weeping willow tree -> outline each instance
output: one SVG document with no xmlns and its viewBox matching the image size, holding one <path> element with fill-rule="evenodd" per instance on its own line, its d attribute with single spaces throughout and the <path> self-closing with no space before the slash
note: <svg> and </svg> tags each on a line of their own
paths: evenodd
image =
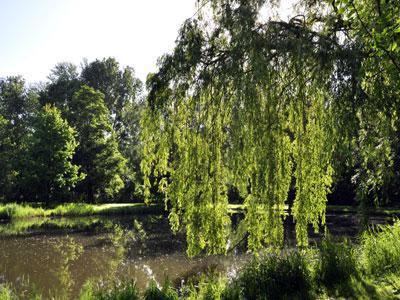
<svg viewBox="0 0 400 300">
<path fill-rule="evenodd" d="M 347 133 L 339 132 L 344 118 L 341 102 L 352 83 L 354 70 L 360 66 L 356 59 L 364 54 L 351 43 L 340 42 L 335 23 L 328 14 L 323 14 L 324 22 L 315 14 L 316 4 L 306 4 L 310 9 L 308 15 L 295 17 L 286 22 L 263 18 L 262 9 L 272 4 L 268 1 L 213 0 L 199 3 L 198 14 L 185 22 L 180 31 L 173 53 L 161 57 L 159 71 L 149 76 L 147 83 L 149 91 L 147 106 L 142 117 L 143 158 L 141 166 L 144 177 L 145 195 L 150 202 L 152 188 L 157 187 L 163 194 L 173 232 L 184 228 L 187 236 L 188 254 L 192 256 L 204 251 L 210 254 L 225 252 L 230 226 L 228 207 L 227 185 L 235 186 L 244 200 L 245 214 L 244 222 L 248 235 L 248 247 L 254 251 L 268 245 L 282 245 L 284 238 L 283 220 L 290 190 L 295 189 L 295 197 L 290 209 L 296 228 L 296 238 L 299 246 L 307 246 L 309 226 L 318 231 L 325 223 L 327 195 L 332 185 L 334 173 L 333 155 Z"/>
</svg>

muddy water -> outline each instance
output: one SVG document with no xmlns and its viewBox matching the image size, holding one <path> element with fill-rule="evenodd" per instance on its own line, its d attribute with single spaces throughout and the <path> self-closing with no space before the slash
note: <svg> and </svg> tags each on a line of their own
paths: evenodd
<svg viewBox="0 0 400 300">
<path fill-rule="evenodd" d="M 161 216 L 133 217 L 95 218 L 39 220 L 32 220 L 0 225 L 0 283 L 7 282 L 19 289 L 34 288 L 46 297 L 76 299 L 83 284 L 89 280 L 100 281 L 111 281 L 115 279 L 134 279 L 140 289 L 144 289 L 152 279 L 162 284 L 167 278 L 177 286 L 199 273 L 210 272 L 224 272 L 231 276 L 252 257 L 243 251 L 233 252 L 226 256 L 212 256 L 190 259 L 185 255 L 186 245 L 183 234 L 173 235 L 169 229 L 166 218 Z M 327 214 L 327 224 L 330 232 L 335 235 L 345 235 L 353 237 L 357 234 L 357 218 L 351 214 Z M 294 231 L 293 225 L 287 224 L 285 232 L 287 244 L 293 245 Z M 371 220 L 375 223 L 383 223 L 388 220 L 380 217 Z M 312 240 L 318 239 L 319 235 L 312 235 Z"/>
<path fill-rule="evenodd" d="M 134 279 L 139 289 L 144 289 L 152 279 L 159 283 L 163 283 L 167 278 L 177 286 L 199 273 L 208 272 L 221 272 L 234 274 L 237 268 L 249 259 L 249 255 L 235 253 L 225 256 L 212 256 L 189 259 L 186 255 L 186 245 L 183 235 L 173 235 L 170 231 L 166 220 L 155 216 L 153 220 L 136 218 L 142 229 L 134 227 L 133 217 L 125 218 L 96 220 L 96 226 L 87 228 L 88 220 L 81 229 L 75 220 L 74 227 L 58 228 L 54 225 L 43 228 L 39 226 L 30 226 L 24 231 L 18 230 L 18 236 L 11 230 L 5 230 L 0 239 L 0 283 L 9 282 L 19 290 L 33 287 L 46 297 L 64 298 L 75 299 L 84 283 L 90 280 L 97 282 L 101 280 L 112 282 L 115 278 L 124 279 Z M 20 226 L 0 225 L 12 228 L 22 227 Z"/>
</svg>

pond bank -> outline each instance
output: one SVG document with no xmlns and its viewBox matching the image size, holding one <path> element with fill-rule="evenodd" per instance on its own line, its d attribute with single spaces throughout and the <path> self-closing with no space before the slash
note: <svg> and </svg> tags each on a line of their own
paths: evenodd
<svg viewBox="0 0 400 300">
<path fill-rule="evenodd" d="M 139 214 L 161 214 L 165 213 L 164 205 L 160 204 L 130 203 L 116 203 L 98 204 L 76 203 L 69 203 L 61 204 L 53 208 L 44 208 L 35 204 L 25 204 L 9 203 L 7 204 L 0 204 L 0 220 L 7 221 L 11 220 L 38 217 L 51 217 L 104 216 Z M 394 207 L 376 207 L 369 212 L 373 215 L 392 216 L 400 215 L 400 208 Z M 334 205 L 327 205 L 327 212 L 336 213 L 347 213 L 356 214 L 358 211 L 357 207 L 352 206 Z M 241 204 L 228 204 L 228 214 L 244 213 L 244 206 Z M 289 209 L 286 205 L 286 211 Z"/>
<path fill-rule="evenodd" d="M 89 216 L 93 216 L 97 215 L 102 216 L 123 215 L 132 214 L 160 214 L 164 212 L 164 206 L 159 204 L 153 204 L 147 205 L 143 203 L 122 203 L 100 204 L 72 203 L 61 204 L 53 208 L 34 207 L 34 205 L 10 203 L 8 204 L 0 204 L 0 220 L 11 220 L 37 217 L 48 217 Z"/>
<path fill-rule="evenodd" d="M 87 259 L 97 261 L 99 257 L 81 257 L 83 252 L 91 249 L 90 244 L 80 242 L 67 236 L 63 244 L 53 244 L 55 251 L 68 257 L 61 261 L 56 272 L 44 282 L 49 285 L 57 285 L 57 279 L 61 284 L 58 290 L 44 296 L 37 290 L 23 290 L 24 295 L 36 300 L 50 298 L 90 300 L 99 299 L 223 299 L 227 300 L 252 299 L 397 299 L 400 292 L 400 220 L 391 225 L 384 225 L 364 233 L 360 238 L 360 244 L 353 244 L 345 239 L 325 238 L 319 246 L 300 249 L 265 250 L 251 260 L 249 256 L 238 265 L 229 260 L 227 265 L 235 265 L 235 269 L 205 268 L 198 264 L 189 272 L 176 277 L 180 281 L 170 277 L 160 277 L 158 270 L 169 271 L 171 275 L 180 268 L 194 263 L 213 259 L 217 262 L 222 257 L 206 257 L 189 260 L 183 256 L 175 256 L 173 248 L 162 260 L 150 262 L 154 247 L 151 243 L 140 260 L 136 257 L 142 253 L 122 250 L 115 252 L 117 261 L 104 259 L 97 267 L 104 270 L 113 269 L 107 278 L 95 277 L 73 277 L 72 274 L 76 267 L 88 266 Z M 0 284 L 0 300 L 20 299 L 21 292 L 10 283 Z M 122 263 L 124 272 L 118 272 L 116 262 L 128 253 L 136 262 L 135 267 L 130 269 L 136 273 L 129 273 Z M 121 244 L 126 234 L 117 230 L 116 236 L 106 243 Z M 143 282 L 141 274 L 148 279 Z"/>
</svg>

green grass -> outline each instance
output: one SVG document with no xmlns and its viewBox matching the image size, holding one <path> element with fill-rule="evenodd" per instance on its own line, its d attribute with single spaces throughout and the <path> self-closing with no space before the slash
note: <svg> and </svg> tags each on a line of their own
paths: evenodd
<svg viewBox="0 0 400 300">
<path fill-rule="evenodd" d="M 26 204 L 8 203 L 10 204 L 0 204 L 0 220 L 10 220 L 37 217 L 68 216 L 80 216 L 103 215 L 116 215 L 139 214 L 160 214 L 164 212 L 163 205 L 158 204 L 146 205 L 143 203 L 121 203 L 99 204 L 73 203 L 62 204 L 55 207 L 47 209 Z M 349 206 L 328 206 L 327 210 L 332 212 L 343 213 L 357 213 L 357 208 Z M 381 215 L 400 215 L 400 209 L 388 208 L 377 208 L 371 213 Z M 231 214 L 239 213 L 243 212 L 244 206 L 240 204 L 230 204 L 227 211 Z"/>
<path fill-rule="evenodd" d="M 0 204 L 0 220 L 11 220 L 29 218 L 37 217 L 70 216 L 80 216 L 103 215 L 116 215 L 139 214 L 158 214 L 163 212 L 163 205 L 146 205 L 142 203 L 106 204 L 96 205 L 92 204 L 76 203 L 61 204 L 51 209 L 37 208 L 27 204 L 18 204 L 12 203 L 10 204 Z"/>
<path fill-rule="evenodd" d="M 169 281 L 166 282 L 161 289 L 158 287 L 155 281 L 151 281 L 148 288 L 146 290 L 144 294 L 144 299 L 147 300 L 178 300 L 179 298 L 177 291 L 172 287 Z"/>
<path fill-rule="evenodd" d="M 284 254 L 276 254 L 268 255 L 260 260 L 256 260 L 249 264 L 242 272 L 238 279 L 238 284 L 241 288 L 242 294 L 245 299 L 307 299 L 311 298 L 312 288 L 313 286 L 311 272 L 303 255 L 295 250 Z"/>
<path fill-rule="evenodd" d="M 364 272 L 369 275 L 380 277 L 386 274 L 392 274 L 400 276 L 400 220 L 396 220 L 393 225 L 380 225 L 373 227 L 362 235 L 360 244 L 361 262 Z"/>
<path fill-rule="evenodd" d="M 140 299 L 138 290 L 134 281 L 127 281 L 115 283 L 112 287 L 99 289 L 99 290 L 92 292 L 92 298 L 89 297 L 81 299 L 84 300 L 92 300 L 90 299 L 97 300 L 133 300 Z"/>
<path fill-rule="evenodd" d="M 20 218 L 35 217 L 44 216 L 46 215 L 46 211 L 42 208 L 35 208 L 31 206 L 22 204 L 9 203 L 11 204 L 0 205 L 0 219 L 13 219 Z"/>
<path fill-rule="evenodd" d="M 10 285 L 6 284 L 0 284 L 0 300 L 17 300 L 21 299 L 38 300 L 42 300 L 43 298 L 40 294 L 35 291 L 35 290 L 32 286 L 25 289 L 23 292 L 19 293 L 13 288 Z"/>
<path fill-rule="evenodd" d="M 0 285 L 0 300 L 12 300 L 17 299 L 16 295 L 14 293 L 11 289 L 11 288 L 6 285 Z"/>
<path fill-rule="evenodd" d="M 359 271 L 357 267 L 357 263 L 355 250 L 352 244 L 347 239 L 341 239 L 339 242 L 334 240 L 330 235 L 321 242 L 319 249 L 319 255 L 320 255 L 316 269 L 317 278 L 318 284 L 326 287 L 330 290 L 341 289 L 347 286 L 351 282 L 352 278 L 359 279 Z"/>
<path fill-rule="evenodd" d="M 37 230 L 41 230 L 45 229 L 52 230 L 63 230 L 84 231 L 88 231 L 95 230 L 101 228 L 106 228 L 110 226 L 108 222 L 99 218 L 95 216 L 86 217 L 81 217 L 67 218 L 63 217 L 59 218 L 50 218 L 46 217 L 36 218 L 24 218 L 16 219 L 0 226 L 0 235 L 5 236 L 14 236 L 23 234 Z"/>
</svg>

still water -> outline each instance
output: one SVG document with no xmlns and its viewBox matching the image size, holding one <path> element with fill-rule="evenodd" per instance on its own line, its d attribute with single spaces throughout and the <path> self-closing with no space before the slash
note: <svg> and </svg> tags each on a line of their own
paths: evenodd
<svg viewBox="0 0 400 300">
<path fill-rule="evenodd" d="M 200 273 L 209 272 L 221 272 L 234 275 L 238 267 L 249 259 L 249 255 L 242 253 L 231 253 L 226 256 L 211 256 L 189 259 L 186 255 L 186 244 L 183 234 L 173 235 L 170 230 L 166 218 L 161 216 L 148 216 L 143 218 L 135 217 L 61 219 L 48 221 L 38 225 L 31 220 L 29 224 L 23 223 L 3 224 L 0 230 L 0 283 L 5 282 L 12 283 L 17 289 L 34 288 L 46 297 L 65 298 L 76 299 L 83 284 L 89 280 L 100 281 L 112 281 L 116 278 L 121 279 L 134 279 L 139 289 L 145 289 L 151 279 L 161 284 L 168 278 L 177 288 L 185 281 Z"/>
<path fill-rule="evenodd" d="M 33 288 L 45 297 L 68 299 L 76 299 L 83 284 L 89 280 L 96 282 L 111 282 L 116 279 L 134 279 L 139 289 L 143 290 L 152 279 L 161 285 L 167 278 L 177 287 L 200 273 L 223 273 L 234 277 L 238 269 L 251 259 L 251 255 L 245 253 L 244 249 L 230 252 L 227 256 L 208 256 L 189 259 L 186 255 L 186 246 L 184 234 L 172 235 L 166 216 L 125 216 L 123 217 L 92 217 L 80 218 L 32 219 L 4 224 L 0 224 L 0 284 L 6 282 L 20 290 Z M 356 216 L 349 214 L 327 214 L 327 227 L 333 235 L 357 236 Z M 285 231 L 285 244 L 294 245 L 294 229 L 290 222 L 286 222 Z M 386 220 L 377 218 L 374 222 L 381 223 Z M 318 235 L 313 235 L 311 241 L 318 239 Z"/>
</svg>

